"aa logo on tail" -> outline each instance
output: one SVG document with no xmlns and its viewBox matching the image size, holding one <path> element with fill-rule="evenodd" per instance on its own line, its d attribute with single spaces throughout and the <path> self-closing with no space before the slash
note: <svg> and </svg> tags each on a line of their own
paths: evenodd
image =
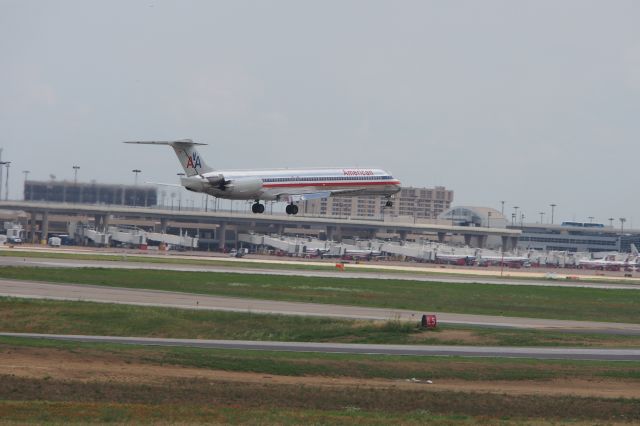
<svg viewBox="0 0 640 426">
<path fill-rule="evenodd" d="M 188 160 L 186 166 L 188 168 L 190 167 L 195 169 L 199 167 L 201 168 L 202 167 L 200 158 L 197 152 L 195 152 L 191 155 L 187 155 Z"/>
</svg>

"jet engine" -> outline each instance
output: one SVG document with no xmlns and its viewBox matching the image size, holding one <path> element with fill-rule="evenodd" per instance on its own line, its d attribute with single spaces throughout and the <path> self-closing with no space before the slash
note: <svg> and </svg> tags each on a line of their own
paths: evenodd
<svg viewBox="0 0 640 426">
<path fill-rule="evenodd" d="M 257 178 L 240 178 L 242 179 L 222 180 L 217 188 L 234 197 L 241 197 L 245 196 L 250 198 L 259 194 L 263 183 L 261 179 Z"/>
<path fill-rule="evenodd" d="M 186 189 L 193 192 L 205 192 L 207 188 L 207 182 L 199 177 L 182 177 L 181 182 L 182 186 Z"/>
</svg>

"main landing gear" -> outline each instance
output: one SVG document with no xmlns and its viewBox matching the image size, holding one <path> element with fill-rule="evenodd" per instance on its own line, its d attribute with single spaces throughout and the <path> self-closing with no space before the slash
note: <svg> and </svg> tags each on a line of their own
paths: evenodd
<svg viewBox="0 0 640 426">
<path fill-rule="evenodd" d="M 259 201 L 257 201 L 252 205 L 251 209 L 254 214 L 259 214 L 264 213 L 265 209 L 265 205 L 264 204 L 260 204 Z"/>
<path fill-rule="evenodd" d="M 386 202 L 385 207 L 392 207 L 393 205 L 393 201 L 390 199 L 389 198 Z"/>
<path fill-rule="evenodd" d="M 285 210 L 288 215 L 294 215 L 298 213 L 298 206 L 294 204 L 291 204 L 287 205 Z"/>
</svg>

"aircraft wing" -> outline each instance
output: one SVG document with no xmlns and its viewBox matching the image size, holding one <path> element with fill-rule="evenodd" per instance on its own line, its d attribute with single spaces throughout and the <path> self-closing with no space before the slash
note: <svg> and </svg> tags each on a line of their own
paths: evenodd
<svg viewBox="0 0 640 426">
<path fill-rule="evenodd" d="M 183 188 L 183 185 L 167 183 L 158 182 L 154 182 L 146 181 L 145 184 L 153 185 L 164 186 L 174 187 Z"/>
<path fill-rule="evenodd" d="M 283 198 L 287 198 L 291 202 L 297 202 L 316 199 L 327 198 L 331 196 L 330 190 L 325 192 L 314 192 L 299 194 L 279 194 L 279 197 Z"/>
<path fill-rule="evenodd" d="M 358 195 L 364 192 L 366 190 L 362 189 L 343 189 L 341 190 L 334 190 L 330 191 L 332 196 L 353 196 Z"/>
<path fill-rule="evenodd" d="M 282 193 L 276 195 L 282 199 L 287 199 L 291 202 L 296 202 L 316 199 L 327 198 L 334 196 L 346 196 L 357 195 L 364 190 L 331 190 L 329 191 L 300 193 L 296 194 Z"/>
</svg>

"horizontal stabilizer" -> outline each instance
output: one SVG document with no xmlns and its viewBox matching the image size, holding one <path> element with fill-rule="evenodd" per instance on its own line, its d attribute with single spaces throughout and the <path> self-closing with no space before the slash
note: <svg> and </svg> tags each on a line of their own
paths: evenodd
<svg viewBox="0 0 640 426">
<path fill-rule="evenodd" d="M 190 139 L 180 139 L 182 140 L 166 141 L 125 141 L 124 143 L 129 144 L 133 144 L 156 145 L 166 145 L 171 146 L 184 144 L 195 145 L 206 145 L 208 144 L 194 142 Z"/>
</svg>

